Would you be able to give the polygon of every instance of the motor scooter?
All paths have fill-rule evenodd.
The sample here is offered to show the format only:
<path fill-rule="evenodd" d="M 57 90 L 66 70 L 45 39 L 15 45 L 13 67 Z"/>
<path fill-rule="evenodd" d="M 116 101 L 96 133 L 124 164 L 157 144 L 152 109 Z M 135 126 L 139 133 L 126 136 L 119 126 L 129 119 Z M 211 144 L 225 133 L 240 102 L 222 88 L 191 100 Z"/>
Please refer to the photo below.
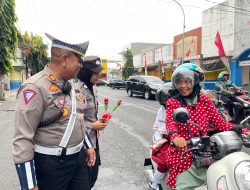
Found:
<path fill-rule="evenodd" d="M 198 154 L 206 152 L 210 152 L 214 161 L 209 167 L 207 171 L 207 184 L 203 186 L 198 187 L 194 190 L 250 190 L 250 156 L 246 153 L 242 151 L 242 146 L 245 146 L 246 148 L 250 148 L 250 136 L 243 134 L 239 136 L 236 132 L 232 131 L 228 131 L 215 134 L 210 137 L 208 136 L 195 137 L 186 143 L 189 145 L 187 151 L 183 153 L 183 155 L 189 152 Z M 189 121 L 189 113 L 187 109 L 183 108 L 177 108 L 173 114 L 173 118 L 175 122 L 182 123 L 190 123 L 194 124 L 192 121 Z M 152 168 L 146 170 L 147 178 L 148 182 L 152 181 L 154 169 L 158 166 L 154 161 L 149 158 L 145 159 L 144 166 L 152 164 Z M 159 190 L 169 190 L 170 188 L 165 184 L 167 177 L 168 173 L 166 172 L 165 178 L 159 187 Z"/>
<path fill-rule="evenodd" d="M 213 93 L 216 98 L 217 99 L 213 99 L 212 101 L 214 105 L 218 111 L 225 121 L 230 122 L 232 121 L 232 119 L 229 114 L 227 110 L 224 106 L 225 103 L 223 102 L 221 98 L 223 94 L 222 92 L 208 91 L 211 93 Z"/>
<path fill-rule="evenodd" d="M 229 84 L 230 85 L 226 85 L 226 88 L 233 94 L 230 94 L 230 95 L 222 91 L 221 92 L 217 92 L 215 93 L 219 96 L 223 96 L 224 95 L 233 97 L 234 101 L 233 102 L 233 113 L 231 116 L 234 123 L 239 124 L 244 123 L 245 127 L 250 128 L 250 123 L 248 122 L 245 122 L 245 120 L 248 120 L 249 122 L 250 115 L 250 96 L 246 90 L 242 88 L 240 90 L 236 91 L 233 86 Z"/>

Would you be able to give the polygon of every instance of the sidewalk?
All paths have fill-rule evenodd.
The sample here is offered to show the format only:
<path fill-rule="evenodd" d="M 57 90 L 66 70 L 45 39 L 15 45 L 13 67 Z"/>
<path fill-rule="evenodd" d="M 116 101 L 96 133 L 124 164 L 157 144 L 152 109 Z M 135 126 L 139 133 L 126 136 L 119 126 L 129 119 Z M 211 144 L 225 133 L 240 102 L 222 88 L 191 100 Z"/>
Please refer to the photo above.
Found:
<path fill-rule="evenodd" d="M 16 90 L 6 90 L 5 93 L 5 97 L 6 99 L 10 96 L 16 95 L 18 89 L 14 89 Z"/>
<path fill-rule="evenodd" d="M 5 102 L 6 102 L 7 99 L 11 96 L 16 96 L 17 90 L 19 89 L 14 89 L 16 90 L 6 90 L 4 91 L 5 95 L 5 100 L 1 101 L 0 99 L 0 105 Z"/>

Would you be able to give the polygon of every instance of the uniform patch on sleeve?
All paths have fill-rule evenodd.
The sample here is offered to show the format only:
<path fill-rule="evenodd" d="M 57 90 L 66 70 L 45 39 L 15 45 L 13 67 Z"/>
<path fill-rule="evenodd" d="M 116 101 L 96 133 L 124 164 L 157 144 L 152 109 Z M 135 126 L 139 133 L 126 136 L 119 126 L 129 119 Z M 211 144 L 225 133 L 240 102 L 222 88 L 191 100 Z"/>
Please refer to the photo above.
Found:
<path fill-rule="evenodd" d="M 30 101 L 37 93 L 34 91 L 30 89 L 27 89 L 23 91 L 24 101 L 25 101 L 25 105 L 27 105 Z"/>

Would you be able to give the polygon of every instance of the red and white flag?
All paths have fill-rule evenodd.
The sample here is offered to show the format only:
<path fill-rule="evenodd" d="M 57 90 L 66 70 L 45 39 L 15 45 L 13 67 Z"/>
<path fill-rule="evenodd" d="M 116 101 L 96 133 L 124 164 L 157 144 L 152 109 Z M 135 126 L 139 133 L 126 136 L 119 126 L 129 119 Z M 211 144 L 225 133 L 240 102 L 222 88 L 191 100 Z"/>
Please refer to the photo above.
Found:
<path fill-rule="evenodd" d="M 218 49 L 218 53 L 220 57 L 226 57 L 226 56 L 223 45 L 221 39 L 219 32 L 217 30 L 216 38 L 215 36 L 215 41 L 214 42 Z"/>
<path fill-rule="evenodd" d="M 192 37 L 192 46 L 194 50 L 196 58 L 196 64 L 200 66 L 200 64 L 199 57 L 198 57 L 196 48 L 194 39 Z"/>
<path fill-rule="evenodd" d="M 147 77 L 147 65 L 146 60 L 147 56 L 146 58 L 146 53 L 144 53 L 144 64 L 145 74 Z"/>
<path fill-rule="evenodd" d="M 161 70 L 163 75 L 165 71 L 164 69 L 164 65 L 163 56 L 162 45 L 161 48 Z"/>
<path fill-rule="evenodd" d="M 216 35 L 215 40 L 214 42 L 218 49 L 218 53 L 221 60 L 225 66 L 229 73 L 231 73 L 229 62 L 224 50 L 224 49 L 220 35 L 218 31 L 217 31 Z"/>
<path fill-rule="evenodd" d="M 187 57 L 189 57 L 191 52 L 190 48 L 189 48 L 185 55 Z"/>

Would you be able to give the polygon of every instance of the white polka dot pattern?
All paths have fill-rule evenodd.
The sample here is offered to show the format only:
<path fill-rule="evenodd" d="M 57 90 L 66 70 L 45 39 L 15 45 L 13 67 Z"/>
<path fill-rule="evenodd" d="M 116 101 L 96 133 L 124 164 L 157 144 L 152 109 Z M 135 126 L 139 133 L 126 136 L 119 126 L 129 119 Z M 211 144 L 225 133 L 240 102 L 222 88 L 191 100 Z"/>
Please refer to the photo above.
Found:
<path fill-rule="evenodd" d="M 190 120 L 197 123 L 201 126 L 203 135 L 207 135 L 208 125 L 209 123 L 213 125 L 217 130 L 222 131 L 226 131 L 232 128 L 233 126 L 225 121 L 223 119 L 218 112 L 210 100 L 206 96 L 201 94 L 200 96 L 200 100 L 196 103 L 191 106 L 185 106 L 175 99 L 170 98 L 167 102 L 166 117 L 166 126 L 169 133 L 174 131 L 178 132 L 171 135 L 171 141 L 177 137 L 183 137 L 187 140 L 190 140 L 190 136 L 188 132 L 188 127 L 189 127 L 193 137 L 196 136 L 200 136 L 199 131 L 199 127 L 191 124 L 178 124 L 173 120 L 172 115 L 175 109 L 181 107 L 185 107 L 190 113 Z M 187 170 L 192 164 L 192 153 L 189 153 L 184 156 L 182 160 L 180 158 L 182 154 L 187 148 L 178 149 L 172 146 L 169 146 L 166 152 L 166 164 L 169 169 L 169 177 L 167 183 L 171 188 L 176 188 L 176 176 L 181 173 Z"/>

